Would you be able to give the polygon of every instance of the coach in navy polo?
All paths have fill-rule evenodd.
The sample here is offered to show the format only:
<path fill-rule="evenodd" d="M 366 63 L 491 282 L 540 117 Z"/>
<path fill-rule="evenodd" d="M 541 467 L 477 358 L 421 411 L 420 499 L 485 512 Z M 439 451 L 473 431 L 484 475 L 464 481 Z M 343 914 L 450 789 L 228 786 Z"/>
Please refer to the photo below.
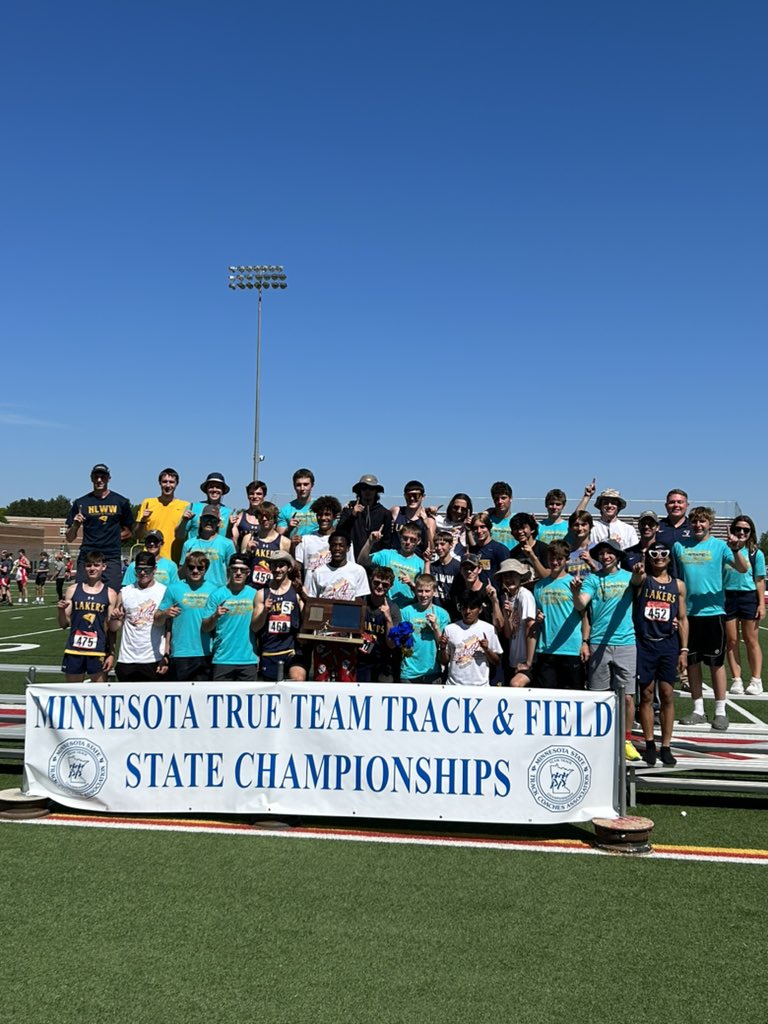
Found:
<path fill-rule="evenodd" d="M 106 464 L 96 464 L 91 471 L 92 491 L 74 500 L 66 522 L 66 542 L 73 543 L 82 529 L 81 546 L 77 563 L 77 582 L 85 581 L 84 558 L 88 551 L 96 550 L 103 554 L 107 566 L 104 576 L 105 582 L 115 590 L 120 590 L 122 577 L 121 543 L 132 536 L 134 519 L 130 502 L 127 498 L 109 489 L 110 473 Z"/>

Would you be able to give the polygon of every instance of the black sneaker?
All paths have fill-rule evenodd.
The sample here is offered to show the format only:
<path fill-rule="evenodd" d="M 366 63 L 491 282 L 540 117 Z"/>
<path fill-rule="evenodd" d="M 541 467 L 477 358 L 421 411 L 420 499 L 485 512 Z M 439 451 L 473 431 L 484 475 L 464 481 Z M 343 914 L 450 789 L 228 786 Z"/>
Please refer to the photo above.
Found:
<path fill-rule="evenodd" d="M 677 761 L 671 751 L 670 747 L 661 746 L 660 757 L 663 764 L 668 766 L 672 766 L 676 765 Z"/>
<path fill-rule="evenodd" d="M 645 745 L 645 749 L 642 755 L 643 759 L 648 766 L 654 766 L 657 761 L 657 753 L 656 746 L 654 741 L 646 741 Z"/>

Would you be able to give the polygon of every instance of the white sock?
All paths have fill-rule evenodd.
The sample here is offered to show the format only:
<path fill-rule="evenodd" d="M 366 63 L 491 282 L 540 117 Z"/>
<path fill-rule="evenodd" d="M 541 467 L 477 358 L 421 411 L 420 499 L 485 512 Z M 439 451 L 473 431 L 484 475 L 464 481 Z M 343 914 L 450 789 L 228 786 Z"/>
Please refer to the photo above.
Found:
<path fill-rule="evenodd" d="M 761 685 L 762 685 L 762 681 L 760 677 L 751 677 L 750 683 L 757 683 Z"/>
<path fill-rule="evenodd" d="M 694 699 L 693 713 L 704 715 L 704 698 Z"/>
<path fill-rule="evenodd" d="M 715 716 L 726 716 L 726 700 L 715 700 Z"/>

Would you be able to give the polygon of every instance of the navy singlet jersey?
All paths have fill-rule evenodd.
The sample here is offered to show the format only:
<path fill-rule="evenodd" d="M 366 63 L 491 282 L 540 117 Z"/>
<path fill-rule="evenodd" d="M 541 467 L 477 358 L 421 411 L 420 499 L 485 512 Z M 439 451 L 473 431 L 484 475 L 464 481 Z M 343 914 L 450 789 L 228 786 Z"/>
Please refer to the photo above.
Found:
<path fill-rule="evenodd" d="M 72 598 L 71 625 L 65 653 L 102 658 L 106 657 L 107 615 L 109 606 L 108 587 L 104 584 L 98 594 L 89 594 L 84 589 L 84 584 L 78 583 Z"/>
<path fill-rule="evenodd" d="M 639 640 L 655 642 L 671 639 L 677 635 L 676 623 L 679 607 L 679 589 L 677 580 L 673 577 L 666 583 L 660 583 L 648 574 L 635 600 L 633 614 L 636 633 Z"/>

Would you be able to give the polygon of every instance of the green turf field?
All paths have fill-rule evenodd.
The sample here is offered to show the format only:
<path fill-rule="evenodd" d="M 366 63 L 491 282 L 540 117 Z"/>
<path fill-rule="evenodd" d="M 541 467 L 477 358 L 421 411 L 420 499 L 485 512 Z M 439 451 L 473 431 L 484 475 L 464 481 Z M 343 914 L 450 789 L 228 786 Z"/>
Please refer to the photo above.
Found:
<path fill-rule="evenodd" d="M 0 906 L 6 929 L 2 1001 L 4 1019 L 33 1024 L 237 1022 L 472 1022 L 589 1023 L 616 1016 L 642 1024 L 732 1022 L 763 1024 L 767 983 L 761 965 L 764 930 L 761 868 L 527 853 L 383 846 L 269 838 L 117 832 L 0 823 L 4 851 Z"/>
<path fill-rule="evenodd" d="M 195 1022 L 415 1022 L 591 1022 L 611 1013 L 638 1022 L 763 1024 L 767 991 L 762 969 L 764 876 L 759 866 L 535 853 L 281 839 L 274 837 L 116 831 L 0 822 L 3 870 L 0 876 L 0 918 L 6 925 L 2 995 L 3 1018 L 29 1024 Z M 768 799 L 755 795 L 691 793 L 640 793 L 637 812 L 655 820 L 653 843 L 768 850 Z M 26 665 L 60 663 L 64 637 L 50 604 L 0 610 L 0 643 L 35 643 L 33 650 L 0 655 L 0 661 L 20 668 L 0 678 L 0 692 L 22 692 Z M 588 824 L 544 828 L 444 826 L 445 833 L 584 839 L 592 834 Z M 8 764 L 0 776 L 0 788 L 19 786 L 21 769 Z M 378 827 L 418 831 L 417 823 L 386 822 Z"/>

